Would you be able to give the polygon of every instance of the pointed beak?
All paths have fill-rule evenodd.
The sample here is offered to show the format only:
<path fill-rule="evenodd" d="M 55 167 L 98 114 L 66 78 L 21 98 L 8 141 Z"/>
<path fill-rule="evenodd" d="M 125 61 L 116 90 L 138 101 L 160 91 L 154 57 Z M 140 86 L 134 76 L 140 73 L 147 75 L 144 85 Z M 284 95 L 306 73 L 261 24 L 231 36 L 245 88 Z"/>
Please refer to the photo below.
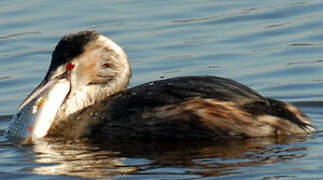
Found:
<path fill-rule="evenodd" d="M 19 105 L 18 110 L 19 112 L 22 109 L 33 100 L 36 98 L 41 96 L 57 83 L 60 80 L 66 78 L 64 79 L 68 79 L 68 74 L 67 72 L 53 79 L 47 80 L 46 78 L 33 90 L 23 102 Z"/>
<path fill-rule="evenodd" d="M 53 123 L 57 113 L 60 107 L 64 102 L 68 96 L 70 92 L 70 88 L 69 73 L 64 73 L 59 76 L 52 79 L 46 77 L 32 92 L 21 104 L 18 108 L 18 112 L 13 117 L 9 124 L 8 130 L 8 134 L 26 139 L 33 139 L 41 138 L 46 136 L 50 128 Z"/>

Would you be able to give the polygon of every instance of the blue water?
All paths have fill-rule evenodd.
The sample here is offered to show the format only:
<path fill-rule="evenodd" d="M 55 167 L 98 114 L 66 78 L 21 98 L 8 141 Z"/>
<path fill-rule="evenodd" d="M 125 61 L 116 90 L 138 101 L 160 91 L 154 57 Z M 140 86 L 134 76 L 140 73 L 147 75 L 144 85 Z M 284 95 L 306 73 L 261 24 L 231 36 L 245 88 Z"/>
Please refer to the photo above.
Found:
<path fill-rule="evenodd" d="M 105 1 L 99 0 L 88 1 L 38 0 L 25 1 L 16 0 L 1 0 L 0 6 L 0 129 L 4 130 L 18 105 L 43 78 L 50 62 L 52 50 L 63 35 L 83 30 L 95 30 L 113 39 L 125 48 L 131 62 L 133 71 L 130 87 L 153 80 L 188 75 L 216 75 L 232 78 L 250 86 L 264 95 L 295 103 L 312 119 L 318 130 L 322 130 L 323 108 L 323 20 L 323 2 L 316 0 L 291 0 L 281 1 L 277 0 L 259 1 L 255 0 L 239 1 L 229 0 L 225 1 L 163 0 L 165 1 L 133 0 Z M 285 139 L 254 139 L 243 141 L 163 143 L 131 142 L 112 142 L 103 148 L 85 142 L 71 143 L 45 143 L 32 146 L 21 146 L 4 137 L 0 138 L 0 178 L 49 179 L 91 178 L 120 179 L 281 179 L 323 179 L 323 153 L 323 134 L 319 132 L 307 137 L 292 137 Z"/>

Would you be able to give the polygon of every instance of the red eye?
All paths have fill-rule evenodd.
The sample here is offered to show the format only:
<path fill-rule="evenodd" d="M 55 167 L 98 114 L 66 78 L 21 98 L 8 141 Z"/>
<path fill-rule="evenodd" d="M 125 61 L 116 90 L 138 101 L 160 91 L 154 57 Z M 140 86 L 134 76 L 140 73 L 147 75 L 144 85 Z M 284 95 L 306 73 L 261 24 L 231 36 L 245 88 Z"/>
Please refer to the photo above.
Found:
<path fill-rule="evenodd" d="M 75 65 L 71 63 L 67 63 L 69 64 L 66 64 L 66 69 L 70 71 L 75 67 Z"/>

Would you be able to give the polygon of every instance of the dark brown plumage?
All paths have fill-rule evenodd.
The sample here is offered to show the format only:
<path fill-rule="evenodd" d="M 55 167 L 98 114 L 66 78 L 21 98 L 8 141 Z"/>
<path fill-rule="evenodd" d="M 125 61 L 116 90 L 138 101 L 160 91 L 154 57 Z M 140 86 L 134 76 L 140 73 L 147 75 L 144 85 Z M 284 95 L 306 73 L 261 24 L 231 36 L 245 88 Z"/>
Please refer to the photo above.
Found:
<path fill-rule="evenodd" d="M 85 109 L 80 113 L 75 114 L 66 121 L 71 126 L 64 125 L 54 128 L 50 132 L 51 135 L 71 137 L 69 138 L 82 137 L 99 139 L 106 138 L 130 139 L 132 138 L 155 139 L 188 138 L 210 138 L 212 139 L 228 137 L 256 137 L 301 134 L 309 133 L 313 128 L 306 116 L 296 108 L 289 104 L 269 98 L 265 98 L 246 86 L 230 79 L 212 76 L 193 76 L 189 77 L 182 77 L 151 82 L 132 88 L 106 99 L 100 103 L 96 104 Z"/>
<path fill-rule="evenodd" d="M 36 126 L 28 134 L 24 129 L 13 127 L 20 121 L 25 121 L 18 118 L 13 120 L 12 129 L 23 132 L 14 133 L 27 138 L 41 138 L 47 136 L 70 138 L 112 139 L 130 139 L 134 138 L 147 139 L 168 139 L 195 138 L 214 139 L 218 138 L 280 136 L 298 134 L 307 134 L 313 132 L 314 128 L 309 119 L 297 108 L 289 104 L 270 98 L 263 97 L 249 87 L 230 79 L 213 76 L 191 76 L 168 79 L 151 82 L 127 89 L 131 73 L 130 64 L 127 56 L 123 49 L 110 39 L 95 32 L 85 31 L 63 37 L 54 50 L 51 64 L 43 81 L 26 99 L 19 108 L 21 111 L 25 107 L 34 106 L 35 99 L 45 97 L 46 104 L 56 104 L 55 94 L 46 100 L 47 94 L 53 90 L 65 94 L 64 97 L 58 95 L 62 101 L 53 109 L 39 105 L 36 112 L 30 116 L 35 116 L 40 112 L 44 114 L 50 110 L 52 117 L 38 116 Z M 61 86 L 53 86 L 61 82 Z M 46 112 L 40 111 L 46 108 Z"/>

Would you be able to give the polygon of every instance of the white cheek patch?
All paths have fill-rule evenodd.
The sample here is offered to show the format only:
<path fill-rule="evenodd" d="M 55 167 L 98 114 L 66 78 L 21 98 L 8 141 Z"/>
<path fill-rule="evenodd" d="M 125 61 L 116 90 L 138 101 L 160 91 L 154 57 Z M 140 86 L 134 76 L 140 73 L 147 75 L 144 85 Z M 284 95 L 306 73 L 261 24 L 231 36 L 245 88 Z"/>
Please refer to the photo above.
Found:
<path fill-rule="evenodd" d="M 32 135 L 32 139 L 36 139 L 45 137 L 47 134 L 55 118 L 56 114 L 60 107 L 70 90 L 70 84 L 68 80 L 64 79 L 62 79 L 54 85 L 46 95 L 43 102 L 38 108 L 39 109 L 36 116 L 35 124 L 33 128 Z"/>

